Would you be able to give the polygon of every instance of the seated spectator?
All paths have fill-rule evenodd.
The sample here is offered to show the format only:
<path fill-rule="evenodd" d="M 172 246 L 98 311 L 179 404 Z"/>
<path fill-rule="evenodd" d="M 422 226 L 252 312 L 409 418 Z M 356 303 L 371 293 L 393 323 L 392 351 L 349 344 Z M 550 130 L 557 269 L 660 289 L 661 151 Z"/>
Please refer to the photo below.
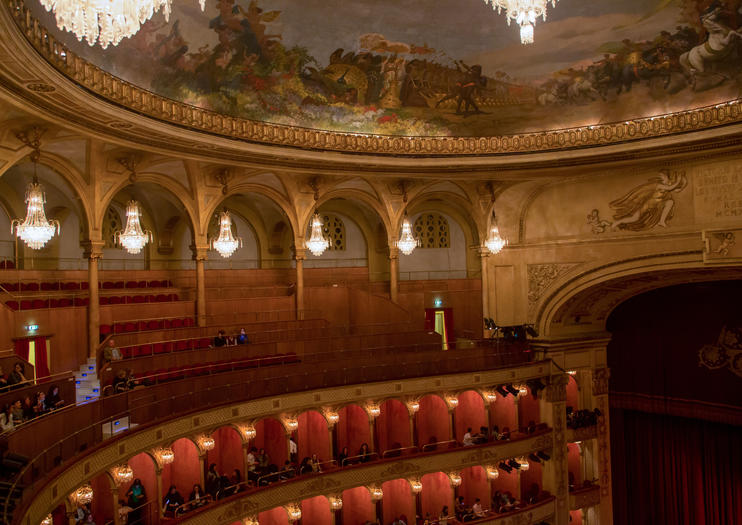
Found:
<path fill-rule="evenodd" d="M 371 461 L 372 458 L 370 450 L 368 444 L 364 442 L 361 446 L 358 454 L 359 458 L 359 461 L 363 463 Z"/>
<path fill-rule="evenodd" d="M 474 437 L 474 443 L 476 444 L 480 444 L 487 443 L 488 441 L 488 430 L 486 426 L 481 426 L 478 433 L 472 437 Z"/>
<path fill-rule="evenodd" d="M 46 398 L 46 404 L 50 410 L 61 408 L 64 404 L 64 400 L 60 398 L 59 390 L 59 386 L 53 384 L 49 389 Z"/>
<path fill-rule="evenodd" d="M 280 475 L 280 480 L 286 480 L 295 477 L 296 473 L 295 469 L 290 460 L 286 460 Z"/>
<path fill-rule="evenodd" d="M 290 437 L 289 438 L 289 458 L 292 462 L 296 462 L 298 458 L 297 459 L 298 453 L 298 447 L 292 436 Z"/>
<path fill-rule="evenodd" d="M 532 483 L 530 488 L 526 495 L 526 503 L 530 505 L 531 504 L 536 504 L 539 500 L 540 489 L 538 483 Z"/>
<path fill-rule="evenodd" d="M 310 460 L 310 464 L 312 472 L 316 473 L 320 473 L 322 472 L 320 463 L 321 463 L 317 455 L 318 454 L 313 454 Z"/>
<path fill-rule="evenodd" d="M 230 335 L 225 337 L 227 342 L 226 345 L 229 346 L 235 346 L 237 345 L 237 341 L 236 336 Z"/>
<path fill-rule="evenodd" d="M 443 507 L 440 514 L 439 513 L 438 523 L 441 525 L 446 525 L 454 522 L 453 517 L 449 515 L 449 510 L 448 506 L 443 506 Z"/>
<path fill-rule="evenodd" d="M 175 485 L 171 485 L 166 495 L 163 499 L 163 512 L 166 517 L 175 517 L 175 513 L 178 509 L 184 503 L 183 498 L 177 489 Z"/>
<path fill-rule="evenodd" d="M 136 387 L 139 386 L 139 383 L 134 376 L 133 371 L 133 370 L 129 368 L 130 369 L 126 369 L 126 385 L 128 390 L 132 390 Z"/>
<path fill-rule="evenodd" d="M 207 503 L 206 495 L 200 485 L 201 484 L 195 484 L 192 491 L 189 496 L 189 509 L 197 508 Z"/>
<path fill-rule="evenodd" d="M 257 458 L 258 462 L 258 470 L 262 473 L 267 472 L 270 464 L 270 457 L 263 447 L 259 451 Z"/>
<path fill-rule="evenodd" d="M 41 416 L 49 411 L 46 402 L 46 395 L 42 392 L 38 392 L 36 396 L 36 402 L 33 408 L 35 418 L 36 417 Z"/>
<path fill-rule="evenodd" d="M 21 362 L 17 362 L 14 364 L 14 368 L 8 378 L 8 384 L 12 386 L 20 386 L 28 381 L 24 374 L 25 374 L 25 370 L 23 365 Z"/>
<path fill-rule="evenodd" d="M 239 335 L 237 337 L 237 343 L 238 345 L 242 345 L 249 344 L 249 340 L 245 330 L 243 327 L 240 331 Z"/>
<path fill-rule="evenodd" d="M 20 425 L 24 420 L 24 414 L 21 400 L 17 399 L 13 404 L 11 409 L 12 417 L 14 425 Z"/>
<path fill-rule="evenodd" d="M 205 482 L 206 491 L 215 499 L 219 490 L 219 481 L 220 477 L 217 471 L 215 463 L 211 463 L 209 467 L 206 475 Z"/>
<path fill-rule="evenodd" d="M 303 458 L 299 466 L 299 475 L 304 475 L 309 473 L 312 472 L 311 460 L 308 456 Z"/>
<path fill-rule="evenodd" d="M 125 369 L 120 369 L 116 372 L 116 376 L 113 380 L 112 385 L 114 393 L 119 393 L 124 392 L 128 390 L 127 373 Z"/>
<path fill-rule="evenodd" d="M 349 456 L 349 449 L 346 445 L 342 450 L 338 457 L 338 465 L 342 467 L 346 465 L 346 460 Z"/>
<path fill-rule="evenodd" d="M 454 509 L 456 520 L 463 521 L 466 514 L 468 514 L 468 509 L 465 505 L 463 496 L 459 496 L 455 501 L 455 511 Z"/>
<path fill-rule="evenodd" d="M 247 461 L 248 469 L 247 476 L 248 480 L 255 481 L 257 480 L 257 467 L 258 463 L 257 458 L 257 448 L 253 446 L 248 453 L 247 457 Z"/>
<path fill-rule="evenodd" d="M 34 403 L 29 395 L 26 395 L 23 399 L 22 405 L 23 417 L 24 421 L 28 421 L 32 419 L 36 416 L 34 409 Z"/>
<path fill-rule="evenodd" d="M 130 513 L 134 510 L 129 506 L 125 500 L 119 498 L 119 506 L 118 510 L 119 518 L 119 523 L 122 525 L 127 525 Z"/>
<path fill-rule="evenodd" d="M 475 519 L 482 518 L 486 515 L 482 506 L 480 498 L 476 498 L 471 510 L 473 515 Z"/>
<path fill-rule="evenodd" d="M 499 430 L 499 426 L 498 425 L 494 425 L 492 429 L 492 436 L 494 441 L 502 440 L 502 435 Z"/>
<path fill-rule="evenodd" d="M 107 345 L 104 349 L 103 354 L 103 359 L 106 364 L 112 361 L 117 361 L 122 359 L 122 355 L 118 347 L 117 349 L 114 339 L 110 339 Z"/>
<path fill-rule="evenodd" d="M 2 366 L 0 366 L 0 391 L 9 387 L 8 381 L 4 373 Z"/>
<path fill-rule="evenodd" d="M 474 445 L 474 441 L 472 435 L 472 428 L 468 426 L 466 433 L 464 434 L 462 442 L 463 446 L 470 446 Z"/>
<path fill-rule="evenodd" d="M 232 488 L 230 495 L 238 492 L 242 490 L 242 485 L 243 481 L 241 473 L 239 469 L 234 469 L 233 473 L 230 479 L 230 485 Z"/>
<path fill-rule="evenodd" d="M 216 347 L 222 347 L 226 346 L 228 341 L 227 340 L 224 330 L 219 330 L 218 334 L 214 339 L 213 346 Z"/>
<path fill-rule="evenodd" d="M 13 417 L 12 412 L 11 405 L 6 404 L 0 414 L 0 428 L 3 432 L 15 429 L 14 428 Z"/>

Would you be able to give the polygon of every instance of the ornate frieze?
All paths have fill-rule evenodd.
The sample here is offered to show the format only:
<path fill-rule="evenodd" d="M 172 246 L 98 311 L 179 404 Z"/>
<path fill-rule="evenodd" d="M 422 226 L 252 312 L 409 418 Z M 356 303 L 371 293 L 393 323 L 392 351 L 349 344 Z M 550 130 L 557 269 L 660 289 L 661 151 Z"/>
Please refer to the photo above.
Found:
<path fill-rule="evenodd" d="M 594 370 L 592 376 L 592 394 L 596 396 L 608 394 L 610 371 L 608 368 L 600 368 Z"/>
<path fill-rule="evenodd" d="M 553 282 L 566 273 L 578 263 L 547 263 L 545 264 L 527 264 L 528 293 L 528 304 L 529 314 L 534 311 L 538 301 Z"/>

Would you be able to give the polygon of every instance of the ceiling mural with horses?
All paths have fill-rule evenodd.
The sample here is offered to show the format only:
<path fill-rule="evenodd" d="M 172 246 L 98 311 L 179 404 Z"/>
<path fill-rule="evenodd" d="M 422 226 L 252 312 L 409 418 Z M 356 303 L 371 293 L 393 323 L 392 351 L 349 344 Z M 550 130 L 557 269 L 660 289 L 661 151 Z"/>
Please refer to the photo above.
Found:
<path fill-rule="evenodd" d="M 624 121 L 739 99 L 742 82 L 742 0 L 560 0 L 535 27 L 535 44 L 521 45 L 516 24 L 510 25 L 482 0 L 209 0 L 203 13 L 195 0 L 177 0 L 168 22 L 158 13 L 133 37 L 105 50 L 57 30 L 52 16 L 35 0 L 28 2 L 45 25 L 74 52 L 119 77 L 164 96 L 213 111 L 254 120 L 316 129 L 405 136 L 489 136 Z"/>

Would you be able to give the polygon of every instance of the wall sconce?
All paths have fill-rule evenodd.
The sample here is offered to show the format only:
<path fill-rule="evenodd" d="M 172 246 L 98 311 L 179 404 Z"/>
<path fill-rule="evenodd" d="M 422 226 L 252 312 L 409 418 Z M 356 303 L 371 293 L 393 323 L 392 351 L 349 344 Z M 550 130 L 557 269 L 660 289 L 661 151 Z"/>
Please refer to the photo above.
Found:
<path fill-rule="evenodd" d="M 529 469 L 530 465 L 526 457 L 522 456 L 518 458 L 516 458 L 516 460 L 520 466 L 520 471 L 525 471 Z"/>
<path fill-rule="evenodd" d="M 85 484 L 78 488 L 72 495 L 72 499 L 76 502 L 83 505 L 87 505 L 93 500 L 94 492 L 92 488 L 89 484 Z"/>
<path fill-rule="evenodd" d="M 420 494 L 422 491 L 423 487 L 421 481 L 417 479 L 410 479 L 409 481 L 411 489 L 414 494 Z"/>
<path fill-rule="evenodd" d="M 499 471 L 496 466 L 495 466 L 489 465 L 491 466 L 487 466 L 485 470 L 486 470 L 487 478 L 491 480 L 495 480 L 498 479 L 499 475 Z"/>
<path fill-rule="evenodd" d="M 286 428 L 289 432 L 292 432 L 297 430 L 298 426 L 298 422 L 296 418 L 284 418 L 283 421 Z"/>
<path fill-rule="evenodd" d="M 339 419 L 339 414 L 332 410 L 329 409 L 325 410 L 324 414 L 329 424 L 334 426 L 334 425 L 338 423 Z"/>
<path fill-rule="evenodd" d="M 491 403 L 495 402 L 496 398 L 496 393 L 493 391 L 489 391 L 489 390 L 483 392 L 483 396 L 485 400 L 487 403 Z"/>
<path fill-rule="evenodd" d="M 528 391 L 526 385 L 520 384 L 522 385 L 517 385 L 516 387 L 520 396 L 524 396 L 528 394 Z"/>
<path fill-rule="evenodd" d="M 40 523 L 40 525 L 52 525 L 53 523 L 53 518 L 51 514 L 48 514 Z"/>
<path fill-rule="evenodd" d="M 215 441 L 213 437 L 205 435 L 197 437 L 197 442 L 201 450 L 205 451 L 209 451 L 215 449 Z"/>
<path fill-rule="evenodd" d="M 407 402 L 407 406 L 409 411 L 414 414 L 418 412 L 420 407 L 419 401 L 415 400 L 413 400 Z"/>
<path fill-rule="evenodd" d="M 171 449 L 167 447 L 163 447 L 158 449 L 154 451 L 154 455 L 161 466 L 165 465 L 170 464 L 174 461 L 174 453 Z"/>
<path fill-rule="evenodd" d="M 115 484 L 118 486 L 131 482 L 133 479 L 133 471 L 131 467 L 127 464 L 122 464 L 124 465 L 114 466 L 110 472 Z"/>
<path fill-rule="evenodd" d="M 285 508 L 289 518 L 289 521 L 296 521 L 301 519 L 302 515 L 301 509 L 299 505 L 295 504 L 286 505 Z"/>
<path fill-rule="evenodd" d="M 461 485 L 462 481 L 460 474 L 456 473 L 449 473 L 449 477 L 450 481 L 452 487 L 457 487 Z"/>
<path fill-rule="evenodd" d="M 337 511 L 342 509 L 343 505 L 343 501 L 341 497 L 339 496 L 329 496 L 328 499 L 330 506 L 331 511 Z"/>
<path fill-rule="evenodd" d="M 575 376 L 577 372 L 576 370 L 570 370 L 566 372 L 568 373 L 568 374 L 572 376 Z"/>
<path fill-rule="evenodd" d="M 241 433 L 245 440 L 250 440 L 256 438 L 256 432 L 255 428 L 251 425 L 239 425 L 238 428 L 239 432 Z"/>
<path fill-rule="evenodd" d="M 375 487 L 368 487 L 370 495 L 372 502 L 377 502 L 383 499 L 383 490 L 379 487 L 373 486 Z"/>
<path fill-rule="evenodd" d="M 367 410 L 370 416 L 371 416 L 375 418 L 379 416 L 380 414 L 380 408 L 378 404 L 372 403 L 368 403 L 367 406 Z"/>
<path fill-rule="evenodd" d="M 454 409 L 458 406 L 459 402 L 458 398 L 455 396 L 447 396 L 446 398 L 446 402 L 449 408 Z"/>
<path fill-rule="evenodd" d="M 251 517 L 247 517 L 242 520 L 243 525 L 259 525 L 259 522 L 256 516 L 249 516 Z"/>

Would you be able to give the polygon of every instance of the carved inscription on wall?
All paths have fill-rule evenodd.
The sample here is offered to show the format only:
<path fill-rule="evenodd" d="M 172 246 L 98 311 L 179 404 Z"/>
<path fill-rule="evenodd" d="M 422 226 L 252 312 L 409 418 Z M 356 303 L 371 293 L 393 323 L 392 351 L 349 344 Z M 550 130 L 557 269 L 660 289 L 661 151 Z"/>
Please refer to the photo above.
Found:
<path fill-rule="evenodd" d="M 742 219 L 742 166 L 729 163 L 723 164 L 714 164 L 700 168 L 694 179 L 694 196 L 696 216 L 696 221 L 712 221 Z"/>

